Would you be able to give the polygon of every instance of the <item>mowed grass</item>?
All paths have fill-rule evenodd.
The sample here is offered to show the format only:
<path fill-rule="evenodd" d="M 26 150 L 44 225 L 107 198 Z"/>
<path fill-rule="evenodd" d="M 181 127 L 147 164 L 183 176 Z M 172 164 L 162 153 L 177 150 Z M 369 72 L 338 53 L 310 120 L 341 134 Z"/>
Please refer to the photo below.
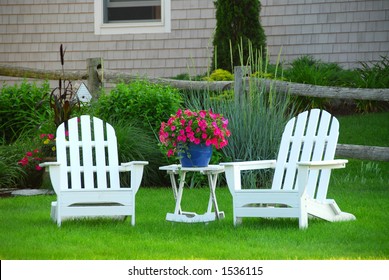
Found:
<path fill-rule="evenodd" d="M 132 227 L 129 220 L 96 219 L 90 220 L 64 221 L 60 229 L 50 218 L 50 204 L 56 196 L 13 197 L 0 199 L 0 259 L 40 259 L 145 260 L 195 260 L 199 259 L 214 260 L 238 259 L 243 260 L 280 260 L 341 259 L 366 260 L 389 259 L 389 162 L 376 162 L 351 159 L 345 169 L 335 170 L 332 174 L 328 197 L 335 199 L 342 211 L 353 213 L 357 217 L 356 221 L 332 223 L 317 219 L 310 219 L 308 230 L 299 230 L 297 219 L 269 219 L 245 218 L 242 225 L 234 227 L 232 223 L 232 200 L 227 187 L 222 185 L 217 188 L 217 197 L 220 210 L 225 211 L 225 219 L 205 224 L 193 224 L 173 223 L 165 220 L 166 213 L 173 212 L 175 204 L 171 188 L 141 188 L 137 194 L 136 205 L 136 225 Z M 183 210 L 201 213 L 206 211 L 209 195 L 208 187 L 184 189 Z M 370 125 L 365 134 L 370 130 L 374 131 L 374 125 Z M 385 123 L 385 119 L 376 125 L 382 127 Z M 352 122 L 346 127 L 352 130 Z M 343 119 L 339 118 L 342 130 Z"/>

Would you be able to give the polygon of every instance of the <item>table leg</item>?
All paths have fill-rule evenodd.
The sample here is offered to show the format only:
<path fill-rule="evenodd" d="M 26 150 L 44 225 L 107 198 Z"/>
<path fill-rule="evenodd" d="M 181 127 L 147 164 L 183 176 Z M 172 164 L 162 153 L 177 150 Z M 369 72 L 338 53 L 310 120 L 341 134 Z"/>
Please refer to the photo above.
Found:
<path fill-rule="evenodd" d="M 221 171 L 213 172 L 202 172 L 202 174 L 207 175 L 210 191 L 210 196 L 208 204 L 208 208 L 206 213 L 200 215 L 194 212 L 182 211 L 181 206 L 183 191 L 185 183 L 186 171 L 181 170 L 180 172 L 176 172 L 176 170 L 167 170 L 170 177 L 173 192 L 176 203 L 174 213 L 167 213 L 166 220 L 170 221 L 191 223 L 202 222 L 206 223 L 212 221 L 219 219 L 224 218 L 224 212 L 219 210 L 217 203 L 215 191 L 216 187 L 218 173 Z M 178 183 L 175 175 L 178 175 Z M 211 212 L 214 207 L 215 212 Z"/>
<path fill-rule="evenodd" d="M 182 212 L 181 207 L 181 203 L 183 191 L 185 180 L 186 172 L 182 172 L 179 176 L 179 182 L 178 193 L 177 191 L 177 187 L 174 176 L 173 174 L 174 188 L 176 191 L 176 198 L 175 196 L 176 201 L 175 214 L 181 214 Z"/>
<path fill-rule="evenodd" d="M 224 217 L 224 213 L 220 212 L 218 206 L 215 192 L 217 181 L 218 174 L 209 174 L 211 173 L 207 174 L 209 183 L 210 191 L 210 198 L 208 206 L 208 212 L 211 212 L 213 206 L 215 210 L 215 213 L 216 219 L 222 218 Z"/>
<path fill-rule="evenodd" d="M 178 189 L 177 184 L 175 178 L 175 174 L 173 172 L 169 172 L 171 184 L 173 192 L 174 198 L 177 206 L 178 193 Z M 179 213 L 181 213 L 181 208 L 180 206 Z"/>

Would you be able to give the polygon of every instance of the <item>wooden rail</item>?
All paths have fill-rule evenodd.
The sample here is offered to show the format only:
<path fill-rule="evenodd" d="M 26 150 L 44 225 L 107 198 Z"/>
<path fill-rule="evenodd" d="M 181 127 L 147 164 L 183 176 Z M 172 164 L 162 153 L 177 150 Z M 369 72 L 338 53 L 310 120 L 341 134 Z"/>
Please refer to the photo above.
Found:
<path fill-rule="evenodd" d="M 235 91 L 248 90 L 250 85 L 249 78 L 260 86 L 264 86 L 268 89 L 272 88 L 278 92 L 293 95 L 328 98 L 385 101 L 389 101 L 389 89 L 376 89 L 332 87 L 328 87 L 294 83 L 282 81 L 266 79 L 257 79 L 242 77 L 235 75 L 235 81 L 221 81 L 217 82 L 199 81 L 188 81 L 160 78 L 147 78 L 153 83 L 161 83 L 168 84 L 176 88 L 192 90 L 210 90 L 215 91 L 235 88 Z M 87 59 L 87 67 L 88 71 L 72 71 L 46 70 L 37 69 L 0 64 L 0 76 L 7 76 L 27 78 L 55 80 L 60 78 L 71 80 L 88 80 L 88 87 L 93 95 L 98 88 L 102 86 L 103 82 L 110 82 L 115 83 L 119 81 L 129 82 L 140 78 L 139 77 L 128 73 L 111 71 L 102 68 L 102 60 L 99 58 Z"/>
<path fill-rule="evenodd" d="M 388 161 L 389 161 L 389 147 L 367 146 L 358 145 L 354 145 L 338 144 L 337 147 L 336 151 L 336 155 L 342 157 L 360 159 L 365 160 Z"/>
<path fill-rule="evenodd" d="M 293 95 L 329 98 L 384 101 L 389 101 L 389 89 L 360 89 L 336 87 L 328 87 L 302 84 L 266 79 L 255 79 L 246 77 L 250 69 L 239 67 L 235 69 L 235 81 L 212 82 L 204 81 L 188 81 L 160 78 L 148 78 L 149 82 L 167 84 L 176 88 L 190 90 L 204 90 L 219 91 L 227 89 L 234 89 L 236 97 L 239 100 L 239 95 L 248 90 L 254 81 L 259 86 L 264 86 L 268 91 L 271 88 L 277 92 Z M 104 70 L 101 58 L 93 58 L 87 60 L 87 70 L 83 71 L 72 71 L 46 70 L 23 67 L 17 67 L 8 65 L 0 64 L 0 76 L 8 76 L 26 78 L 54 80 L 60 79 L 75 80 L 87 80 L 89 89 L 94 97 L 98 98 L 99 88 L 103 87 L 103 82 L 109 82 L 114 83 L 122 81 L 130 82 L 140 78 L 136 76 L 127 73 Z M 337 156 L 370 160 L 389 161 L 389 147 L 382 147 L 338 144 L 336 152 Z"/>

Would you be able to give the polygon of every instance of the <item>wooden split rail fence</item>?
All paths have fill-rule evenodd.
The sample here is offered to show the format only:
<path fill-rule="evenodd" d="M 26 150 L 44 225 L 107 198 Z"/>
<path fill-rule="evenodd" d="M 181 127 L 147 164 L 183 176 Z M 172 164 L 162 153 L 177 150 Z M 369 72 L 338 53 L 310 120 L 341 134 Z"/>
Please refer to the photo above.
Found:
<path fill-rule="evenodd" d="M 102 87 L 104 82 L 115 83 L 120 81 L 127 82 L 134 81 L 140 77 L 128 73 L 103 70 L 103 62 L 101 58 L 91 58 L 86 61 L 87 66 L 85 71 L 71 71 L 47 70 L 37 69 L 0 64 L 0 76 L 7 76 L 47 80 L 67 79 L 68 80 L 87 80 L 87 85 L 93 97 L 98 98 L 99 89 Z M 276 92 L 294 95 L 327 98 L 380 101 L 389 102 L 389 89 L 362 89 L 318 86 L 294 83 L 289 82 L 265 79 L 259 79 L 258 83 L 268 89 L 273 88 Z M 218 91 L 228 89 L 234 89 L 236 99 L 247 90 L 249 86 L 247 74 L 249 70 L 245 67 L 235 67 L 235 81 L 222 81 L 218 82 L 198 81 L 187 81 L 159 78 L 149 78 L 150 82 L 155 83 L 168 84 L 173 87 L 181 89 L 194 90 L 207 90 Z M 370 160 L 389 161 L 389 147 L 366 146 L 354 145 L 338 144 L 336 152 L 337 156 Z"/>

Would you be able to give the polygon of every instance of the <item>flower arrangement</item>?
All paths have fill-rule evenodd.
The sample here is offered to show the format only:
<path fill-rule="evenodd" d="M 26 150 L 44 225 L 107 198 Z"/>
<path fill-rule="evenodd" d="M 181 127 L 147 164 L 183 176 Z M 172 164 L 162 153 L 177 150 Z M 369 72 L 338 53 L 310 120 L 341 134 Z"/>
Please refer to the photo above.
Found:
<path fill-rule="evenodd" d="M 168 149 L 167 154 L 168 158 L 172 156 L 181 149 L 184 149 L 189 143 L 200 144 L 204 144 L 207 146 L 213 146 L 217 149 L 221 149 L 228 144 L 227 136 L 228 138 L 230 136 L 230 132 L 227 127 L 229 121 L 220 114 L 213 113 L 212 110 L 208 110 L 192 111 L 186 108 L 183 112 L 180 108 L 176 114 L 171 116 L 167 122 L 162 122 L 159 133 L 160 142 Z"/>

